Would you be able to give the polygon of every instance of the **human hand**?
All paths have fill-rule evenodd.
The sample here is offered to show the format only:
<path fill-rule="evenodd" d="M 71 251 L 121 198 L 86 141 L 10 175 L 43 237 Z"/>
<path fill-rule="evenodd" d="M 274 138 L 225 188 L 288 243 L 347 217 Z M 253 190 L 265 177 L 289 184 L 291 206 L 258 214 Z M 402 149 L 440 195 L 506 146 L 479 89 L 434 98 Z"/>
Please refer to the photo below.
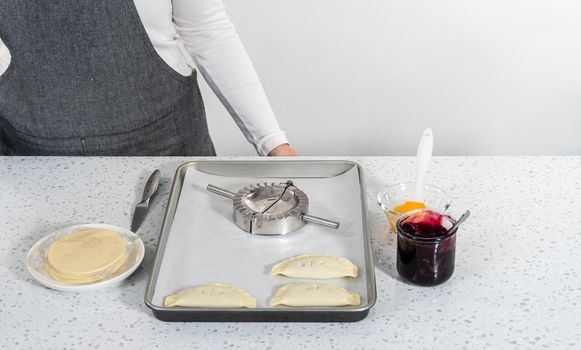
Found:
<path fill-rule="evenodd" d="M 298 154 L 290 145 L 285 143 L 278 146 L 271 151 L 268 155 L 269 156 L 298 156 Z"/>

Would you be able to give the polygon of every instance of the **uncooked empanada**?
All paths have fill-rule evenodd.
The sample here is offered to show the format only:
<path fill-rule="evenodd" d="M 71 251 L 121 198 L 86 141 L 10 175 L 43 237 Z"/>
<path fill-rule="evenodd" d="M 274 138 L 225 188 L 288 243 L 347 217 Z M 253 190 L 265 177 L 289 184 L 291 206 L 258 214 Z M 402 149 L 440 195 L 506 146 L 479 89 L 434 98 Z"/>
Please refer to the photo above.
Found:
<path fill-rule="evenodd" d="M 174 307 L 178 306 L 187 307 L 214 308 L 256 308 L 256 299 L 251 295 L 242 289 L 234 286 L 223 284 L 207 284 L 182 290 L 174 294 L 165 297 L 164 304 L 167 307 Z"/>
<path fill-rule="evenodd" d="M 304 306 L 335 306 L 360 305 L 360 295 L 357 293 L 353 293 L 339 286 L 326 284 L 312 283 L 303 283 L 301 284 L 289 284 L 285 285 L 278 290 L 272 298 L 270 302 L 271 306 L 283 305 L 299 307 Z"/>
<path fill-rule="evenodd" d="M 358 269 L 356 265 L 346 258 L 327 255 L 301 255 L 286 260 L 275 265 L 271 271 L 271 275 L 282 275 L 293 278 L 329 279 L 347 277 L 357 277 Z"/>

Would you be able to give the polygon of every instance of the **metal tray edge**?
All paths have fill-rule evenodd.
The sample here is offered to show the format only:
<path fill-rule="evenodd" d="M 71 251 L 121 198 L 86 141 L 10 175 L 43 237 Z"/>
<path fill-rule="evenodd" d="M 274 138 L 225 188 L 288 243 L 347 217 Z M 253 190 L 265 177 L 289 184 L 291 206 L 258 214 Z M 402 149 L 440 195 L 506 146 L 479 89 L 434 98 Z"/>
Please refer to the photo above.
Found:
<path fill-rule="evenodd" d="M 198 163 L 216 162 L 225 163 L 236 163 L 263 162 L 263 160 L 256 161 L 238 160 L 207 160 L 184 162 L 176 170 L 171 188 L 154 258 L 150 271 L 144 295 L 144 303 L 152 310 L 155 317 L 163 321 L 184 321 L 207 322 L 223 321 L 242 322 L 355 322 L 364 319 L 376 302 L 377 296 L 375 276 L 374 257 L 371 245 L 371 238 L 368 225 L 368 212 L 364 174 L 361 165 L 355 161 L 345 160 L 286 160 L 276 160 L 272 162 L 313 163 L 343 163 L 350 164 L 356 167 L 358 171 L 361 195 L 363 226 L 366 254 L 366 263 L 368 267 L 367 276 L 367 285 L 368 293 L 367 304 L 360 307 L 352 307 L 339 309 L 335 307 L 307 308 L 283 308 L 276 310 L 269 308 L 243 309 L 196 309 L 194 314 L 200 317 L 191 317 L 193 309 L 183 308 L 172 308 L 171 313 L 176 316 L 181 313 L 188 314 L 188 318 L 174 317 L 166 317 L 169 310 L 153 304 L 152 299 L 155 287 L 155 281 L 161 265 L 161 258 L 160 253 L 164 252 L 168 237 L 168 228 L 171 226 L 183 184 L 183 179 L 188 168 Z M 336 317 L 339 312 L 347 315 L 352 313 L 353 317 Z M 309 320 L 301 317 L 306 311 L 309 315 Z M 233 313 L 239 317 L 232 317 Z M 298 317 L 291 317 L 294 313 Z M 333 175 L 338 176 L 343 173 Z M 320 317 L 315 317 L 318 313 Z"/>

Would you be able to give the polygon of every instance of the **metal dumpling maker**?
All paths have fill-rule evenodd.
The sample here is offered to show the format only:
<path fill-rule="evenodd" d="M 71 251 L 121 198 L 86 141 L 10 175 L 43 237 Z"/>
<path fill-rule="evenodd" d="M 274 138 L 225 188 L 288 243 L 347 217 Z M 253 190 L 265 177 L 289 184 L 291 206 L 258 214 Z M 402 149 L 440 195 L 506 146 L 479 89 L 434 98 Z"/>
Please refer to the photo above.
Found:
<path fill-rule="evenodd" d="M 209 184 L 206 190 L 233 200 L 233 218 L 236 225 L 248 233 L 259 235 L 280 235 L 295 231 L 304 226 L 307 222 L 338 229 L 340 223 L 307 214 L 309 201 L 307 195 L 294 185 L 291 180 L 280 183 L 259 183 L 245 187 L 236 193 Z"/>

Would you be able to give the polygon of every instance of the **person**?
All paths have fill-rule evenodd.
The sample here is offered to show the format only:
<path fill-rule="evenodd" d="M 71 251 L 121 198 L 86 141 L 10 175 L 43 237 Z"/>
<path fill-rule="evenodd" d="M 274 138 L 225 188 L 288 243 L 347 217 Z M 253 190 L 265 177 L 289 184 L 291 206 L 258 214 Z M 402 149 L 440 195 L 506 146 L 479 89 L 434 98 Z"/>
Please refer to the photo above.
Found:
<path fill-rule="evenodd" d="M 208 129 L 203 102 L 197 82 L 198 69 L 259 155 L 296 155 L 277 121 L 250 60 L 220 0 L 127 0 L 121 1 L 67 0 L 63 1 L 19 0 L 0 6 L 0 140 L 2 153 L 10 155 L 126 155 L 175 155 L 212 156 L 216 154 Z"/>

